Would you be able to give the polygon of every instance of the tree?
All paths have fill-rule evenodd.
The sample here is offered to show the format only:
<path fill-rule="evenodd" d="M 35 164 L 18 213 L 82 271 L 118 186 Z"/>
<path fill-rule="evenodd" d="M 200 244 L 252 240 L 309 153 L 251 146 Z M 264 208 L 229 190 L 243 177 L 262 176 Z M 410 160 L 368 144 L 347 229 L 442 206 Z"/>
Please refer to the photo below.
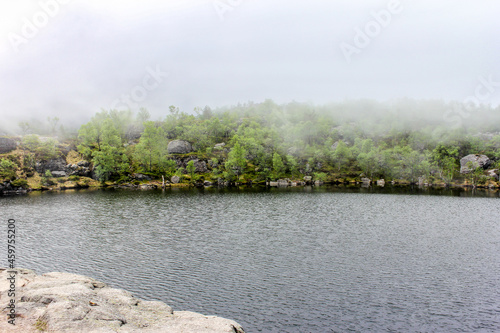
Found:
<path fill-rule="evenodd" d="M 149 121 L 149 122 L 144 123 L 144 131 L 141 136 L 139 143 L 135 147 L 135 158 L 140 161 L 142 165 L 146 166 L 146 170 L 151 173 L 153 164 L 156 164 L 159 159 L 158 142 L 158 128 L 155 127 L 154 122 Z"/>
<path fill-rule="evenodd" d="M 273 162 L 273 174 L 274 178 L 280 178 L 284 173 L 286 169 L 281 157 L 278 153 L 275 152 L 273 155 L 272 164 Z"/>
<path fill-rule="evenodd" d="M 350 152 L 349 149 L 342 140 L 340 140 L 337 145 L 333 154 L 333 158 L 335 162 L 335 164 L 339 172 L 340 172 L 342 167 L 344 167 L 348 164 L 350 156 Z"/>
<path fill-rule="evenodd" d="M 52 135 L 55 135 L 56 131 L 57 125 L 60 119 L 57 117 L 52 117 L 54 118 L 48 117 L 47 119 L 50 126 L 50 130 Z"/>
<path fill-rule="evenodd" d="M 237 141 L 231 150 L 228 155 L 228 158 L 225 164 L 225 168 L 226 170 L 225 174 L 225 178 L 232 180 L 236 177 L 237 178 L 243 173 L 245 166 L 246 168 L 247 161 L 245 157 L 247 153 L 245 149 L 241 147 Z"/>
<path fill-rule="evenodd" d="M 30 124 L 27 122 L 19 122 L 18 125 L 20 128 L 23 136 L 24 136 L 30 132 L 31 128 L 30 129 Z"/>
<path fill-rule="evenodd" d="M 293 177 L 298 175 L 298 164 L 295 158 L 291 155 L 287 155 L 286 157 L 288 168 L 289 171 L 292 176 Z"/>
<path fill-rule="evenodd" d="M 187 163 L 186 167 L 186 171 L 190 174 L 191 178 L 191 180 L 194 180 L 196 168 L 193 160 L 191 160 Z"/>

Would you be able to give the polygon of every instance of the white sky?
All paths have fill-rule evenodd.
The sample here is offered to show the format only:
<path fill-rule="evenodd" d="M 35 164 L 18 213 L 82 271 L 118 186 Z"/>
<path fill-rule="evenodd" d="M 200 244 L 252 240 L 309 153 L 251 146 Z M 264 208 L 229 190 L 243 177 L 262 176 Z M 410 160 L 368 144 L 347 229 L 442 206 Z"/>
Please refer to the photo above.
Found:
<path fill-rule="evenodd" d="M 340 47 L 342 42 L 355 47 L 355 29 L 377 29 L 377 24 L 372 14 L 387 10 L 396 0 L 331 1 L 321 0 L 300 1 L 290 0 L 186 0 L 160 1 L 51 0 L 8 0 L 0 4 L 0 115 L 4 121 L 33 116 L 41 119 L 56 115 L 63 119 L 93 114 L 103 108 L 146 107 L 157 117 L 166 114 L 170 104 L 190 113 L 197 106 L 222 106 L 251 100 L 257 102 L 270 98 L 280 103 L 294 100 L 322 103 L 347 99 L 368 98 L 383 100 L 403 97 L 462 101 L 470 96 L 475 96 L 480 77 L 494 81 L 492 87 L 479 89 L 481 102 L 497 105 L 500 100 L 500 18 L 500 2 L 495 0 L 461 1 L 400 0 L 399 12 L 391 14 L 389 23 L 374 31 L 368 45 L 361 47 L 347 61 Z M 147 75 L 155 69 L 162 73 L 158 82 Z M 135 93 L 131 101 L 126 102 L 120 96 Z M 28 28 L 35 23 L 35 30 Z"/>

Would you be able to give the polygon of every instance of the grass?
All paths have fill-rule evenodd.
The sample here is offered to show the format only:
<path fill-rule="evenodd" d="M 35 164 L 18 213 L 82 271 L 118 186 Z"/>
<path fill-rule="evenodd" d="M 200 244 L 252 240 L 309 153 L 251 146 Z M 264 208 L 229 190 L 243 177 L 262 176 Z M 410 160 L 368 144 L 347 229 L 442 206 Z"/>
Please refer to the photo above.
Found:
<path fill-rule="evenodd" d="M 34 325 L 37 330 L 42 331 L 46 331 L 47 329 L 48 324 L 46 320 L 42 319 L 42 317 L 39 317 L 35 323 Z"/>

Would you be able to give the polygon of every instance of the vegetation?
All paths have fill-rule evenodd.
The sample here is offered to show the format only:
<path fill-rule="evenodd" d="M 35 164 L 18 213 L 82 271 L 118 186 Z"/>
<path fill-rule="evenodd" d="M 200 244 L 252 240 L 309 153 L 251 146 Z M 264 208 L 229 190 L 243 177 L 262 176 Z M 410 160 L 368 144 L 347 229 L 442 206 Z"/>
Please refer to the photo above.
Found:
<path fill-rule="evenodd" d="M 149 112 L 143 109 L 135 116 L 129 111 L 102 111 L 95 114 L 88 123 L 81 126 L 76 137 L 66 139 L 78 152 L 71 152 L 72 159 L 81 158 L 92 162 L 96 177 L 101 181 L 130 181 L 130 174 L 142 173 L 158 179 L 175 175 L 192 182 L 200 179 L 223 180 L 230 183 L 239 182 L 276 180 L 280 178 L 301 179 L 307 175 L 318 181 L 351 180 L 366 177 L 372 179 L 398 180 L 413 183 L 423 180 L 430 183 L 450 184 L 459 181 L 466 181 L 475 185 L 489 181 L 481 168 L 465 176 L 460 174 L 460 158 L 470 154 L 486 154 L 496 165 L 500 164 L 500 110 L 482 106 L 467 110 L 475 113 L 466 123 L 458 127 L 444 119 L 449 110 L 456 110 L 456 104 L 432 101 L 400 101 L 386 104 L 367 101 L 350 102 L 320 106 L 301 103 L 278 105 L 269 99 L 261 103 L 249 103 L 213 110 L 208 107 L 194 110 L 196 114 L 183 113 L 176 106 L 170 106 L 163 120 L 151 121 Z M 22 140 L 23 164 L 26 172 L 34 169 L 35 161 L 51 159 L 62 155 L 56 139 L 41 140 L 32 134 L 34 126 L 24 122 L 19 124 L 24 136 Z M 181 156 L 168 155 L 167 144 L 174 139 L 189 141 L 195 150 L 185 162 Z M 0 176 L 6 178 L 15 176 L 16 163 L 3 158 L 0 162 Z M 196 172 L 195 159 L 207 162 L 208 173 L 201 175 Z M 58 118 L 49 118 L 48 132 L 57 133 Z M 51 175 L 45 174 L 43 180 L 49 184 Z M 479 121 L 489 116 L 487 122 Z"/>

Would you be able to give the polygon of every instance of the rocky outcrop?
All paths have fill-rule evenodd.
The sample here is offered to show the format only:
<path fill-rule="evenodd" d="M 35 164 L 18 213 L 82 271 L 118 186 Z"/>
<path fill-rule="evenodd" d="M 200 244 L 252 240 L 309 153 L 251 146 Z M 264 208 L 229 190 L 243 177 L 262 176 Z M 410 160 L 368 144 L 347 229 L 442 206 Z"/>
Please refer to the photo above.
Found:
<path fill-rule="evenodd" d="M 3 154 L 8 153 L 16 149 L 17 147 L 17 142 L 9 138 L 1 137 L 0 138 L 0 154 Z"/>
<path fill-rule="evenodd" d="M 9 310 L 8 305 L 11 297 L 8 296 L 10 285 L 8 278 L 14 275 L 7 270 L 0 268 L 0 303 L 3 318 L 0 322 L 0 332 L 49 332 L 72 333 L 83 332 L 87 333 L 122 332 L 197 332 L 204 333 L 213 332 L 244 333 L 242 327 L 234 321 L 214 316 L 207 316 L 193 312 L 179 311 L 173 311 L 171 307 L 162 302 L 156 301 L 144 301 L 134 297 L 128 291 L 110 288 L 106 284 L 85 276 L 66 273 L 50 273 L 39 275 L 30 270 L 24 269 L 16 269 L 15 327 L 6 321 Z"/>
<path fill-rule="evenodd" d="M 169 154 L 185 154 L 189 153 L 193 151 L 191 144 L 189 142 L 181 140 L 174 140 L 168 143 L 167 149 Z"/>
<path fill-rule="evenodd" d="M 0 182 L 0 195 L 12 195 L 25 194 L 29 191 L 24 188 L 20 186 L 15 186 L 9 181 L 5 181 L 7 182 Z"/>
<path fill-rule="evenodd" d="M 460 160 L 461 170 L 460 168 L 460 173 L 465 174 L 470 172 L 479 167 L 481 167 L 484 169 L 488 168 L 491 164 L 491 160 L 485 155 L 473 154 L 471 154 L 464 157 Z M 469 168 L 468 164 L 470 162 L 472 168 Z"/>
<path fill-rule="evenodd" d="M 66 167 L 66 171 L 69 176 L 75 175 L 78 176 L 90 177 L 91 175 L 90 162 L 83 160 L 75 164 L 68 164 Z"/>
<path fill-rule="evenodd" d="M 43 176 L 47 170 L 51 172 L 53 175 L 53 172 L 66 172 L 66 167 L 67 165 L 65 160 L 61 157 L 62 158 L 49 159 L 51 160 L 37 162 L 35 166 L 35 169 L 39 174 Z"/>
<path fill-rule="evenodd" d="M 197 159 L 195 160 L 194 161 L 194 165 L 196 169 L 195 172 L 200 173 L 207 173 L 208 171 L 207 164 L 205 161 L 201 161 Z"/>

